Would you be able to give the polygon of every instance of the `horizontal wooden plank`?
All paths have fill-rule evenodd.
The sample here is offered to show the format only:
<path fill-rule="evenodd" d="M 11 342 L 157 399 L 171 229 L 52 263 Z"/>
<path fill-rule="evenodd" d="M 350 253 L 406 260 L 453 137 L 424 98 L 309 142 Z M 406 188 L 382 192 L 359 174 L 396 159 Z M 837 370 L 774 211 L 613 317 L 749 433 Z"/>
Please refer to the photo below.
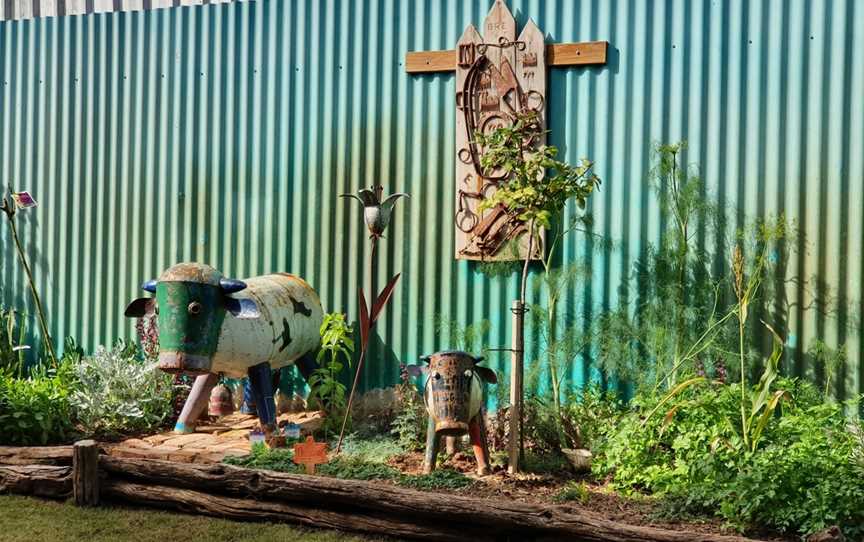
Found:
<path fill-rule="evenodd" d="M 607 51 L 608 42 L 604 41 L 596 41 L 594 42 L 571 43 L 553 44 L 547 45 L 547 65 L 552 66 L 598 65 L 605 64 Z"/>
<path fill-rule="evenodd" d="M 592 42 L 546 44 L 547 65 L 554 66 L 601 65 L 606 63 L 608 41 L 596 41 Z M 441 50 L 437 51 L 415 51 L 406 53 L 405 65 L 407 73 L 427 73 L 452 71 L 456 70 L 457 56 L 456 50 Z"/>
<path fill-rule="evenodd" d="M 457 54 L 455 50 L 445 50 L 441 51 L 431 51 L 407 52 L 405 64 L 407 73 L 425 73 L 455 71 L 457 60 Z"/>

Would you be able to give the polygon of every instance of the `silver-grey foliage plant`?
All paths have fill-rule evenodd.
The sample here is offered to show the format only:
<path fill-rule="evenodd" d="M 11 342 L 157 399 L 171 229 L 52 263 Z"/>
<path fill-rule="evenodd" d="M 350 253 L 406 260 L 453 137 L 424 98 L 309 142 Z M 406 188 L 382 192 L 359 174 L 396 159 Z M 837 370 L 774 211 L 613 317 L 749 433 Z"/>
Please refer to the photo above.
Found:
<path fill-rule="evenodd" d="M 171 412 L 172 385 L 171 376 L 140 360 L 136 349 L 119 342 L 112 349 L 99 346 L 93 354 L 82 359 L 75 368 L 78 384 L 71 397 L 71 403 L 75 416 L 83 432 L 95 435 L 109 435 L 158 427 Z"/>

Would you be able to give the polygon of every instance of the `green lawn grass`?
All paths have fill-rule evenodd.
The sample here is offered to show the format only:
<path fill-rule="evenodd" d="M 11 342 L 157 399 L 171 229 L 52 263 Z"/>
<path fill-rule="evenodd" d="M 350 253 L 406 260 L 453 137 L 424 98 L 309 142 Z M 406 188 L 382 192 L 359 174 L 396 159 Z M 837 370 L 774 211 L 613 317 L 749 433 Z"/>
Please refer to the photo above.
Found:
<path fill-rule="evenodd" d="M 337 542 L 361 542 L 371 540 L 334 531 L 310 530 L 282 524 L 241 522 L 152 510 L 121 507 L 78 508 L 71 504 L 17 496 L 0 496 L 0 542 L 67 541 L 103 542 L 146 541 L 188 541 L 263 542 L 270 541 Z"/>

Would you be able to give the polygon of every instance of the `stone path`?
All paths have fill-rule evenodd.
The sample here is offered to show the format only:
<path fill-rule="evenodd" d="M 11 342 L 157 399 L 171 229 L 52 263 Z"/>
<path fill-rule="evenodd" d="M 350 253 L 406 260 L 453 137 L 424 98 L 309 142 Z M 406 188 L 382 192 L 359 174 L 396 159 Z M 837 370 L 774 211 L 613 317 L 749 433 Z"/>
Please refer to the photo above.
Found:
<path fill-rule="evenodd" d="M 226 456 L 241 456 L 250 454 L 249 431 L 258 424 L 257 417 L 238 413 L 218 419 L 215 423 L 201 423 L 194 433 L 186 434 L 167 432 L 141 438 L 133 438 L 117 443 L 103 445 L 107 453 L 112 456 L 132 458 L 158 459 L 189 463 L 219 463 Z M 301 432 L 305 434 L 319 427 L 323 420 L 323 412 L 284 413 L 277 418 L 280 426 L 290 423 L 301 425 Z"/>

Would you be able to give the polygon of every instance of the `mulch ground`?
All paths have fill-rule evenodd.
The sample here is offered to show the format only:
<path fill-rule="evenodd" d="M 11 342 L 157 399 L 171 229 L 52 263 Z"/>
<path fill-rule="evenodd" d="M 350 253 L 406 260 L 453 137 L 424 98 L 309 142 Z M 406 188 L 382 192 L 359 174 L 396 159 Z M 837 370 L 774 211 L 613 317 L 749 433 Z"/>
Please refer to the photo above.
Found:
<path fill-rule="evenodd" d="M 228 456 L 243 456 L 250 452 L 248 433 L 257 423 L 257 418 L 251 415 L 236 414 L 199 426 L 195 433 L 179 435 L 169 431 L 154 435 L 131 438 L 104 446 L 108 454 L 120 457 L 157 459 L 193 463 L 218 463 Z M 513 477 L 497 466 L 489 476 L 479 477 L 475 474 L 476 464 L 472 454 L 460 451 L 451 456 L 439 455 L 439 468 L 450 468 L 461 472 L 478 482 L 461 489 L 442 489 L 437 491 L 491 499 L 513 499 L 529 503 L 550 504 L 566 484 L 580 478 L 571 472 L 556 474 L 520 474 Z M 719 534 L 736 534 L 719 520 L 711 519 L 696 521 L 674 521 L 660 517 L 658 504 L 648 497 L 630 498 L 614 493 L 606 486 L 586 477 L 583 481 L 587 494 L 580 500 L 567 501 L 560 506 L 599 514 L 608 519 L 633 525 L 648 526 L 680 531 Z M 388 461 L 388 465 L 406 474 L 422 474 L 423 453 L 416 452 L 395 456 Z M 321 412 L 302 412 L 279 415 L 280 426 L 291 422 L 308 429 L 318 426 L 322 420 Z M 751 536 L 766 540 L 779 541 L 798 540 L 793 537 L 783 537 L 769 533 L 747 533 Z"/>

